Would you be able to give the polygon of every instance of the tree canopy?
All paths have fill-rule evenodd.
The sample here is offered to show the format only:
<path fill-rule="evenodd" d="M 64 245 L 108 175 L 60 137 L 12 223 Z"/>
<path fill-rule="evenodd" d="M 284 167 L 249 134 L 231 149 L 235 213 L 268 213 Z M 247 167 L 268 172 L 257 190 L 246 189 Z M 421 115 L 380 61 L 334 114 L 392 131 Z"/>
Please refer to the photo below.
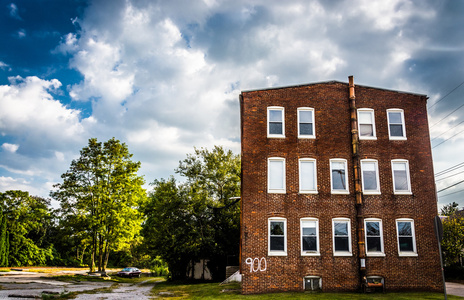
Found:
<path fill-rule="evenodd" d="M 186 178 L 185 183 L 177 183 L 174 177 L 153 181 L 153 190 L 149 196 L 149 200 L 144 207 L 146 218 L 142 232 L 152 254 L 161 256 L 167 263 L 174 279 L 186 277 L 188 266 L 201 259 L 208 259 L 208 268 L 211 272 L 214 279 L 220 279 L 226 276 L 224 272 L 228 256 L 238 256 L 240 234 L 239 229 L 240 207 L 236 197 L 240 195 L 240 157 L 216 145 L 212 151 L 205 149 L 195 149 L 194 154 L 188 154 L 186 159 L 180 162 L 176 172 Z"/>
<path fill-rule="evenodd" d="M 52 197 L 60 201 L 62 218 L 67 225 L 72 228 L 72 237 L 80 239 L 83 246 L 87 246 L 90 250 L 89 268 L 93 271 L 96 264 L 99 271 L 105 272 L 108 261 L 110 251 L 119 249 L 128 245 L 131 240 L 141 227 L 142 215 L 137 208 L 145 201 L 146 197 L 145 191 L 142 187 L 144 179 L 136 174 L 140 167 L 140 162 L 133 162 L 127 146 L 114 138 L 102 143 L 93 137 L 80 152 L 80 157 L 72 162 L 69 170 L 62 175 L 63 182 L 54 186 L 56 190 L 51 193 Z"/>
<path fill-rule="evenodd" d="M 20 191 L 7 191 L 0 194 L 0 217 L 1 221 L 0 234 L 0 266 L 20 266 L 43 265 L 53 258 L 52 251 L 52 245 L 49 244 L 46 238 L 47 232 L 52 225 L 52 218 L 48 208 L 49 204 L 49 200 L 38 197 L 30 196 L 28 192 Z"/>

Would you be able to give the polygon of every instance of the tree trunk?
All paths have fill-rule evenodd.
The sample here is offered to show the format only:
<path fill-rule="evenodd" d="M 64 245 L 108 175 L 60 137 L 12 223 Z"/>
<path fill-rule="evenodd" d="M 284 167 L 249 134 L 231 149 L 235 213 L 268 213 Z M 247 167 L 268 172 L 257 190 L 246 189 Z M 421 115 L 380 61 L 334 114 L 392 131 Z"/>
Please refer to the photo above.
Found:
<path fill-rule="evenodd" d="M 107 270 L 106 269 L 109 257 L 109 247 L 110 243 L 108 240 L 106 241 L 105 250 L 104 263 L 103 267 L 103 271 Z"/>

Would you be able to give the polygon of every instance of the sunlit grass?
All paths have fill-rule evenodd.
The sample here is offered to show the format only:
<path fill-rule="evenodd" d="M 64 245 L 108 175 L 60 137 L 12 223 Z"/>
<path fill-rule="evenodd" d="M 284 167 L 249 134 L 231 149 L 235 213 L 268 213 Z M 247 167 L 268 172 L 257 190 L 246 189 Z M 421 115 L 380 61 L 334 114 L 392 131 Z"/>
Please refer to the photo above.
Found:
<path fill-rule="evenodd" d="M 275 299 L 279 300 L 284 299 L 304 299 L 327 300 L 344 300 L 348 299 L 353 300 L 435 300 L 442 300 L 444 296 L 440 293 L 419 292 L 397 293 L 371 293 L 367 294 L 357 293 L 314 293 L 304 292 L 298 293 L 294 292 L 282 293 L 274 293 L 254 295 L 240 295 L 240 283 L 233 283 L 225 285 L 220 285 L 217 283 L 202 283 L 194 284 L 188 283 L 162 282 L 155 285 L 152 291 L 152 296 L 163 298 L 176 299 Z M 448 299 L 452 300 L 463 299 L 462 297 L 452 296 L 448 295 Z"/>

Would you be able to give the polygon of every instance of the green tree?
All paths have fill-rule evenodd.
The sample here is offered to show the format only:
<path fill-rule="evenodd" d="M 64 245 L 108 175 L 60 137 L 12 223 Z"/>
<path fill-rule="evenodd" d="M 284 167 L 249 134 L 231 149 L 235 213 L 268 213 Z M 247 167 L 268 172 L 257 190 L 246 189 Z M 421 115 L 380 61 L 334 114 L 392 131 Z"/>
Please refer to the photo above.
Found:
<path fill-rule="evenodd" d="M 440 212 L 441 215 L 446 216 L 450 216 L 457 212 L 459 204 L 455 202 L 454 202 L 443 206 L 443 207 Z"/>
<path fill-rule="evenodd" d="M 457 264 L 464 253 L 464 216 L 460 215 L 456 215 L 451 217 L 446 218 L 443 222 L 443 233 L 442 248 L 444 256 L 445 261 L 447 265 L 452 265 Z"/>
<path fill-rule="evenodd" d="M 94 272 L 96 264 L 99 272 L 105 272 L 109 257 L 110 251 L 118 250 L 126 246 L 140 229 L 142 217 L 137 208 L 143 203 L 146 198 L 145 191 L 142 187 L 144 179 L 136 174 L 140 167 L 140 162 L 133 162 L 127 146 L 113 138 L 104 143 L 99 142 L 93 137 L 89 142 L 80 152 L 80 157 L 72 162 L 69 170 L 62 175 L 63 183 L 55 185 L 56 190 L 51 193 L 52 197 L 60 201 L 62 218 L 66 220 L 66 224 L 73 229 L 75 238 L 80 238 L 82 247 L 88 247 L 90 250 L 89 269 Z"/>
<path fill-rule="evenodd" d="M 180 162 L 176 172 L 185 177 L 187 182 L 179 185 L 174 178 L 157 180 L 153 184 L 153 190 L 145 207 L 144 212 L 147 218 L 142 231 L 146 241 L 152 250 L 152 257 L 159 255 L 168 265 L 174 279 L 185 277 L 188 265 L 200 259 L 205 259 L 209 260 L 208 267 L 214 279 L 222 279 L 225 275 L 225 268 L 228 256 L 238 256 L 240 232 L 239 230 L 240 206 L 237 198 L 240 194 L 240 157 L 216 145 L 212 151 L 204 149 L 195 149 L 194 154 L 188 154 L 186 159 Z"/>
<path fill-rule="evenodd" d="M 0 258 L 2 265 L 19 266 L 44 265 L 53 258 L 53 246 L 46 240 L 47 232 L 52 225 L 52 218 L 49 209 L 49 200 L 38 197 L 30 196 L 28 192 L 20 191 L 7 191 L 4 193 L 0 193 L 0 204 L 2 212 L 1 245 L 0 244 L 1 252 Z"/>

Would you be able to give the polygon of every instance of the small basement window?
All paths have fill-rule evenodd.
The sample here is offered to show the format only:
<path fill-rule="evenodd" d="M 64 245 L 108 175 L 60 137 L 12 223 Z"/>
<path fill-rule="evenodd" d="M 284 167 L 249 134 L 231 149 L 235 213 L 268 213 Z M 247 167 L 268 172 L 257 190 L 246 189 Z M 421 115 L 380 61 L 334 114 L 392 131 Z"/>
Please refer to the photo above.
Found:
<path fill-rule="evenodd" d="M 304 290 L 307 291 L 317 291 L 321 290 L 322 282 L 322 281 L 321 277 L 317 276 L 306 276 L 308 277 L 304 277 Z"/>
<path fill-rule="evenodd" d="M 366 281 L 366 283 L 364 287 L 364 291 L 367 292 L 383 292 L 384 290 L 384 278 L 380 276 L 367 276 Z"/>

